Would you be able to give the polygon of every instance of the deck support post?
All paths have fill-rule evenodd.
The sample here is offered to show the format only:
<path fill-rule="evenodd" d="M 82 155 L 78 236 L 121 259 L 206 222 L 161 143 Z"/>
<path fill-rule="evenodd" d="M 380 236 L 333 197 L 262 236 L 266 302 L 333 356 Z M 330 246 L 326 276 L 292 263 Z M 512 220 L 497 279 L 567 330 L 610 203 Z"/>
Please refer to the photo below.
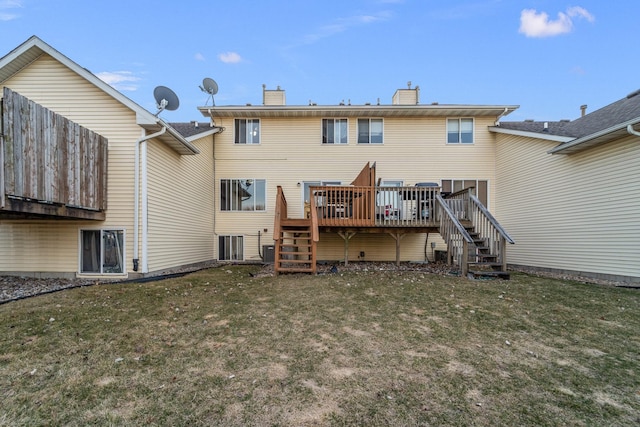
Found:
<path fill-rule="evenodd" d="M 336 233 L 344 240 L 344 265 L 347 266 L 348 264 L 348 253 L 349 241 L 352 237 L 356 235 L 356 232 L 351 232 L 347 231 L 348 232 L 340 232 Z"/>
<path fill-rule="evenodd" d="M 388 234 L 395 240 L 396 244 L 396 266 L 400 266 L 400 243 L 401 239 L 405 236 L 405 233 L 397 233 L 399 232 L 393 233 L 389 232 Z"/>

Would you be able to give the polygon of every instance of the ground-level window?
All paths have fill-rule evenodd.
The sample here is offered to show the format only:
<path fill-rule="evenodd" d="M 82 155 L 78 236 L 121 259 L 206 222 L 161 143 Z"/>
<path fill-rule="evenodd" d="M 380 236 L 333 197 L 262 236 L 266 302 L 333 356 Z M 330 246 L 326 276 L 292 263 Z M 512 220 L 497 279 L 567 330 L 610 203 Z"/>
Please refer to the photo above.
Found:
<path fill-rule="evenodd" d="M 220 179 L 220 207 L 221 211 L 266 211 L 266 181 L 263 179 Z"/>
<path fill-rule="evenodd" d="M 447 143 L 452 144 L 460 143 L 465 144 L 472 144 L 474 141 L 474 123 L 473 118 L 462 118 L 458 119 L 447 119 Z"/>
<path fill-rule="evenodd" d="M 124 230 L 81 230 L 80 244 L 81 248 L 80 273 L 97 274 L 122 274 L 125 272 L 124 265 Z"/>
<path fill-rule="evenodd" d="M 243 236 L 231 235 L 226 236 L 219 236 L 219 247 L 218 256 L 219 260 L 234 260 L 240 261 L 244 259 L 243 244 Z"/>
<path fill-rule="evenodd" d="M 260 119 L 235 119 L 235 144 L 260 144 Z"/>
<path fill-rule="evenodd" d="M 488 180 L 479 180 L 469 179 L 465 180 L 455 179 L 443 179 L 441 182 L 441 191 L 444 193 L 453 193 L 470 187 L 474 187 L 474 193 L 484 206 L 488 208 Z"/>
<path fill-rule="evenodd" d="M 347 119 L 322 119 L 322 144 L 347 144 Z"/>
<path fill-rule="evenodd" d="M 358 144 L 383 144 L 383 119 L 358 119 Z"/>

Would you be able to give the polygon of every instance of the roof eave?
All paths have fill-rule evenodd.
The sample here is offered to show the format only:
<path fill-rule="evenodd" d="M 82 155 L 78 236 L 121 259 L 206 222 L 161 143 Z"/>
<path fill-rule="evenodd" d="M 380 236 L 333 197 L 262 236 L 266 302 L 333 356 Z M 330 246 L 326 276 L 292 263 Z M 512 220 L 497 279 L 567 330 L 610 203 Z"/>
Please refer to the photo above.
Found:
<path fill-rule="evenodd" d="M 484 116 L 491 117 L 508 114 L 516 110 L 520 106 L 510 105 L 441 105 L 345 105 L 331 106 L 327 105 L 319 106 L 315 105 L 279 106 L 266 106 L 262 105 L 197 107 L 204 117 L 323 117 L 331 116 L 340 117 L 354 117 L 366 115 L 383 117 L 388 116 L 412 116 L 416 117 L 445 116 L 449 115 L 454 116 L 466 115 L 471 116 Z"/>
<path fill-rule="evenodd" d="M 543 133 L 533 132 L 510 129 L 505 129 L 498 126 L 491 126 L 487 129 L 492 132 L 525 137 L 540 139 L 557 142 L 565 143 L 573 140 L 575 138 Z"/>
<path fill-rule="evenodd" d="M 627 128 L 630 124 L 632 126 L 640 124 L 640 117 L 638 117 L 625 122 L 624 122 L 602 130 L 586 136 L 572 140 L 573 141 L 561 144 L 548 151 L 549 154 L 569 154 L 587 149 L 594 146 L 628 135 Z"/>
<path fill-rule="evenodd" d="M 160 125 L 161 120 L 139 105 L 60 52 L 36 36 L 32 36 L 22 44 L 0 59 L 0 84 L 22 70 L 42 55 L 46 54 L 54 58 L 68 68 L 131 110 L 136 113 L 136 124 L 146 129 L 157 130 L 166 125 L 169 132 L 160 139 L 180 154 L 196 154 L 200 152 L 175 131 L 172 127 L 165 123 Z"/>

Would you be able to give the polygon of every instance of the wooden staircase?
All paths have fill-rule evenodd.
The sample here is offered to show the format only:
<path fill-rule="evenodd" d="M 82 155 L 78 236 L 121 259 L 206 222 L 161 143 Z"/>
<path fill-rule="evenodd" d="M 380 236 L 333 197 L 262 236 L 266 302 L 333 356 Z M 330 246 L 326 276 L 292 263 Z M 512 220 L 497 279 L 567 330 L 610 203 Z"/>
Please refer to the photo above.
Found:
<path fill-rule="evenodd" d="M 276 242 L 274 269 L 276 274 L 283 273 L 316 273 L 316 244 L 313 238 L 311 219 L 282 219 L 280 227 L 280 234 Z"/>
<path fill-rule="evenodd" d="M 487 238 L 481 237 L 479 232 L 475 231 L 475 226 L 468 221 L 464 221 L 463 225 L 469 235 L 473 240 L 473 245 L 471 257 L 476 259 L 469 261 L 468 277 L 473 279 L 490 278 L 498 278 L 506 280 L 510 280 L 510 273 L 504 270 L 504 266 L 499 260 L 499 255 L 492 252 Z"/>
<path fill-rule="evenodd" d="M 319 239 L 316 210 L 312 200 L 312 209 L 309 218 L 288 218 L 287 211 L 287 203 L 282 188 L 277 186 L 276 212 L 274 226 L 275 255 L 274 264 L 274 271 L 276 275 L 283 273 L 309 273 L 316 274 L 316 247 Z"/>

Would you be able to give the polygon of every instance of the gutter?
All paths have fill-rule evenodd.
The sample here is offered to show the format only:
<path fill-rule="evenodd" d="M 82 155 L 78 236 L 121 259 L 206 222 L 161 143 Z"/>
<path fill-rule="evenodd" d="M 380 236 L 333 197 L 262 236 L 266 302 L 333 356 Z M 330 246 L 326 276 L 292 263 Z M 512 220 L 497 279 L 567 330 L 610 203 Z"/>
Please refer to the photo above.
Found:
<path fill-rule="evenodd" d="M 142 137 L 136 141 L 135 148 L 134 183 L 134 230 L 133 271 L 137 272 L 139 269 L 139 238 L 140 194 L 140 183 L 141 165 L 142 167 L 142 220 L 143 224 L 142 229 L 142 241 L 143 245 L 142 256 L 143 263 L 142 268 L 143 273 L 148 272 L 147 257 L 147 181 L 146 150 L 146 141 L 162 135 L 167 131 L 167 126 L 163 126 L 161 130 L 155 133 L 148 135 Z M 144 155 L 141 156 L 140 150 L 144 148 Z"/>
<path fill-rule="evenodd" d="M 627 131 L 630 135 L 634 135 L 640 137 L 640 132 L 636 131 L 630 123 L 627 127 Z"/>

